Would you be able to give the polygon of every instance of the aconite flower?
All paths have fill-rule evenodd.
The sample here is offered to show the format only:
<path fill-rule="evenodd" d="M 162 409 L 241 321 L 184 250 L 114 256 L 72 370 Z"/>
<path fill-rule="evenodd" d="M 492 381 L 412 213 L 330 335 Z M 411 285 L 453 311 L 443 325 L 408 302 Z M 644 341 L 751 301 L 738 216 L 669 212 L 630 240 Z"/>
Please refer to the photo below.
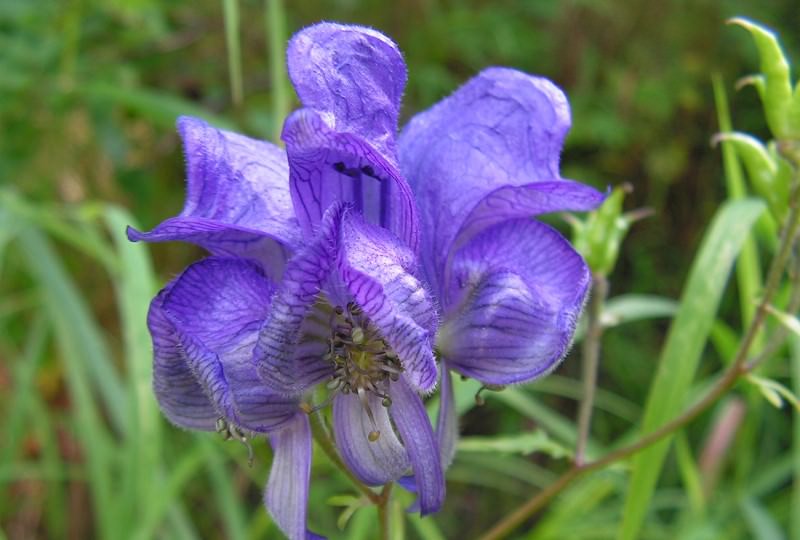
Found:
<path fill-rule="evenodd" d="M 372 487 L 396 480 L 417 493 L 420 513 L 436 512 L 444 501 L 443 469 L 452 457 L 456 428 L 449 374 L 443 369 L 441 406 L 436 431 L 430 426 L 421 396 L 436 390 L 440 364 L 491 385 L 524 382 L 551 370 L 565 354 L 589 284 L 585 263 L 555 230 L 530 218 L 544 212 L 591 209 L 603 199 L 595 189 L 559 178 L 558 157 L 570 117 L 564 95 L 548 81 L 508 69 L 487 69 L 443 102 L 412 119 L 398 139 L 397 124 L 407 70 L 397 46 L 382 34 L 368 28 L 322 23 L 302 30 L 290 40 L 287 57 L 290 77 L 303 107 L 286 119 L 282 135 L 286 150 L 187 118 L 178 120 L 187 159 L 187 197 L 183 212 L 146 233 L 129 230 L 131 240 L 192 242 L 206 248 L 212 255 L 190 266 L 163 289 L 151 304 L 149 323 L 154 345 L 154 387 L 163 412 L 176 425 L 243 438 L 253 433 L 267 434 L 275 453 L 265 498 L 267 507 L 287 537 L 305 538 L 312 442 L 307 412 L 332 402 L 333 434 L 343 461 L 358 479 Z M 326 386 L 327 398 L 319 403 L 308 403 L 317 384 Z"/>

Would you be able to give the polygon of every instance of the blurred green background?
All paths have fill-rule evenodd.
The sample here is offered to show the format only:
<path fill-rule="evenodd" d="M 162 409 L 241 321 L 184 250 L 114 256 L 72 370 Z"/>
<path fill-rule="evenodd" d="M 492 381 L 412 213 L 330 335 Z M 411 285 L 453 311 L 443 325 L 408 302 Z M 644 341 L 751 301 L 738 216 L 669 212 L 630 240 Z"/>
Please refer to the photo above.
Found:
<path fill-rule="evenodd" d="M 249 470 L 243 446 L 172 429 L 159 415 L 149 390 L 150 342 L 143 325 L 147 302 L 158 287 L 202 253 L 183 245 L 131 246 L 124 241 L 124 225 L 133 219 L 145 229 L 180 211 L 183 195 L 183 160 L 174 122 L 178 114 L 199 115 L 218 125 L 270 140 L 281 127 L 274 108 L 287 84 L 270 60 L 280 26 L 287 35 L 320 19 L 367 24 L 390 35 L 404 52 L 409 71 L 403 119 L 433 104 L 487 65 L 505 65 L 551 78 L 568 93 L 574 121 L 561 162 L 564 175 L 602 187 L 628 182 L 634 187 L 625 207 L 651 207 L 655 214 L 632 229 L 611 282 L 611 295 L 636 292 L 677 298 L 702 232 L 725 194 L 720 154 L 709 142 L 717 127 L 710 74 L 719 73 L 728 91 L 736 129 L 769 138 L 754 90 L 733 91 L 734 80 L 757 69 L 755 49 L 744 31 L 723 25 L 726 18 L 743 14 L 777 29 L 790 58 L 798 58 L 800 15 L 796 1 L 542 1 L 414 0 L 393 2 L 341 0 L 275 3 L 258 1 L 116 0 L 0 0 L 0 427 L 0 538 L 280 538 L 260 503 L 270 459 L 268 444 L 256 442 L 257 464 Z M 678 447 L 697 454 L 718 416 L 743 405 L 749 412 L 726 456 L 718 459 L 701 520 L 684 485 L 678 458 L 669 460 L 643 534 L 648 538 L 784 538 L 791 516 L 791 415 L 743 396 L 724 402 L 681 435 Z M 447 506 L 433 519 L 409 521 L 408 538 L 471 538 L 551 480 L 566 463 L 544 453 L 515 452 L 500 461 L 490 452 L 464 451 L 449 472 Z M 668 320 L 631 323 L 606 335 L 594 432 L 596 449 L 612 444 L 638 421 Z M 490 396 L 485 407 L 471 407 L 471 387 L 463 387 L 463 431 L 467 437 L 545 428 L 556 443 L 572 445 L 580 368 L 576 351 L 553 376 L 537 384 Z M 519 538 L 613 538 L 625 487 L 623 470 L 610 469 L 569 489 L 531 531 L 517 531 Z M 320 459 L 314 470 L 310 519 L 314 529 L 341 538 L 375 538 L 374 509 L 357 510 L 344 531 L 337 529 L 337 495 L 353 493 L 346 480 Z M 725 296 L 717 339 L 724 344 L 726 328 L 741 328 L 735 290 Z M 705 377 L 721 366 L 720 347 L 708 350 L 700 369 Z"/>

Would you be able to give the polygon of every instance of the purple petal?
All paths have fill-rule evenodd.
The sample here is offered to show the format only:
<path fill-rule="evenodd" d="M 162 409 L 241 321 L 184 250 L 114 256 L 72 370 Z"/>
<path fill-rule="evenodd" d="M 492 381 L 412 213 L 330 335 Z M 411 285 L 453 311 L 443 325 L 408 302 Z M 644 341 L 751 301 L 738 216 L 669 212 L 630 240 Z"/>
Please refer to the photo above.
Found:
<path fill-rule="evenodd" d="M 197 380 L 211 398 L 220 416 L 249 431 L 266 432 L 277 428 L 290 419 L 298 409 L 296 401 L 272 393 L 259 381 L 252 363 L 252 353 L 258 334 L 258 329 L 268 310 L 270 297 L 274 289 L 257 263 L 253 261 L 212 257 L 191 265 L 175 281 L 163 298 L 163 312 L 174 329 L 182 354 Z"/>
<path fill-rule="evenodd" d="M 299 228 L 293 212 L 288 182 L 288 165 L 284 151 L 270 143 L 259 141 L 234 133 L 216 129 L 201 120 L 182 116 L 177 123 L 183 140 L 187 165 L 187 194 L 184 208 L 178 216 L 165 221 L 150 232 L 144 233 L 129 228 L 129 239 L 157 242 L 179 240 L 198 244 L 214 254 L 257 258 L 271 271 L 280 272 L 286 257 L 286 251 L 299 243 Z"/>
<path fill-rule="evenodd" d="M 307 540 L 323 538 L 307 530 L 306 525 L 312 447 L 310 426 L 307 414 L 297 413 L 286 427 L 269 435 L 269 440 L 274 452 L 270 474 L 265 493 L 265 504 L 274 521 L 285 535 L 291 540 Z"/>
<path fill-rule="evenodd" d="M 444 288 L 441 282 L 453 243 L 468 216 L 485 197 L 499 188 L 560 180 L 559 157 L 564 137 L 570 126 L 570 111 L 564 94 L 549 81 L 506 68 L 489 68 L 473 78 L 453 94 L 430 109 L 414 117 L 403 131 L 399 140 L 401 170 L 412 186 L 419 205 L 421 226 L 425 232 L 421 253 L 426 278 L 439 292 Z M 565 210 L 573 206 L 568 193 L 565 201 L 553 200 L 544 211 Z M 514 198 L 526 199 L 531 193 L 520 189 Z"/>
<path fill-rule="evenodd" d="M 417 487 L 421 516 L 440 510 L 445 496 L 445 487 L 440 454 L 435 436 L 420 396 L 401 379 L 389 385 L 389 391 L 392 402 L 390 413 L 399 434 L 408 453 Z"/>
<path fill-rule="evenodd" d="M 406 81 L 406 67 L 398 47 L 386 36 L 370 28 L 329 23 L 320 23 L 300 31 L 290 40 L 287 51 L 287 60 L 290 77 L 302 104 L 332 119 L 334 131 L 354 133 L 386 155 L 395 155 L 395 137 L 401 100 Z"/>
<path fill-rule="evenodd" d="M 398 479 L 409 470 L 409 463 L 406 451 L 396 435 L 386 409 L 381 403 L 381 399 L 370 392 L 364 396 L 375 420 L 375 426 L 371 423 L 358 395 L 340 393 L 334 398 L 333 409 L 333 427 L 337 446 L 342 458 L 348 467 L 363 483 L 373 486 L 381 485 Z M 379 432 L 378 440 L 371 442 L 368 438 L 373 429 Z"/>
<path fill-rule="evenodd" d="M 590 211 L 602 203 L 605 196 L 594 188 L 580 183 L 568 180 L 536 182 L 520 186 L 503 186 L 489 193 L 475 205 L 464 221 L 450 249 L 451 253 L 480 231 L 494 225 L 512 218 L 529 217 L 557 211 Z"/>
<path fill-rule="evenodd" d="M 176 425 L 190 429 L 212 431 L 216 429 L 216 420 L 220 416 L 203 388 L 197 380 L 183 354 L 174 328 L 165 315 L 163 309 L 163 299 L 169 290 L 169 286 L 159 293 L 150 304 L 147 321 L 152 339 L 154 352 L 153 385 L 156 397 L 161 408 L 167 418 Z"/>
<path fill-rule="evenodd" d="M 442 370 L 442 377 L 440 389 L 440 396 L 439 409 L 437 417 L 436 434 L 442 463 L 442 467 L 445 471 L 451 464 L 456 451 L 456 445 L 458 437 L 458 419 L 455 404 L 452 379 L 450 371 L 443 360 L 441 368 Z"/>
<path fill-rule="evenodd" d="M 297 217 L 306 235 L 316 228 L 328 207 L 335 202 L 349 203 L 369 221 L 390 230 L 413 250 L 417 249 L 419 235 L 415 205 L 411 189 L 398 171 L 394 154 L 383 154 L 371 145 L 372 141 L 363 139 L 357 134 L 336 131 L 326 122 L 327 118 L 310 109 L 302 109 L 290 115 L 284 126 L 282 137 L 286 144 L 290 168 L 291 195 Z"/>
<path fill-rule="evenodd" d="M 327 339 L 327 335 L 306 336 L 304 329 L 312 322 L 309 318 L 325 283 L 329 280 L 336 259 L 339 242 L 339 229 L 344 208 L 337 204 L 328 209 L 314 238 L 298 250 L 294 257 L 288 262 L 280 288 L 272 299 L 271 308 L 261 328 L 254 356 L 259 376 L 264 384 L 276 391 L 286 394 L 298 394 L 310 386 L 330 376 L 332 368 L 329 362 L 324 362 L 314 341 L 303 341 L 308 338 Z M 317 331 L 325 332 L 324 324 Z"/>
<path fill-rule="evenodd" d="M 448 305 L 455 306 L 447 315 L 437 339 L 437 345 L 448 366 L 465 375 L 490 384 L 509 384 L 527 381 L 547 373 L 554 369 L 567 351 L 590 284 L 589 270 L 581 257 L 558 232 L 546 225 L 532 220 L 516 219 L 495 225 L 481 232 L 456 253 L 453 263 L 453 281 L 450 286 Z"/>
<path fill-rule="evenodd" d="M 355 300 L 381 332 L 382 336 L 397 354 L 405 370 L 404 376 L 415 389 L 425 392 L 432 391 L 436 384 L 437 370 L 433 354 L 433 337 L 436 327 L 437 318 L 434 306 L 422 283 L 413 276 L 415 261 L 413 253 L 402 245 L 385 230 L 367 223 L 356 214 L 347 213 L 342 221 L 341 234 L 340 270 L 342 279 Z"/>

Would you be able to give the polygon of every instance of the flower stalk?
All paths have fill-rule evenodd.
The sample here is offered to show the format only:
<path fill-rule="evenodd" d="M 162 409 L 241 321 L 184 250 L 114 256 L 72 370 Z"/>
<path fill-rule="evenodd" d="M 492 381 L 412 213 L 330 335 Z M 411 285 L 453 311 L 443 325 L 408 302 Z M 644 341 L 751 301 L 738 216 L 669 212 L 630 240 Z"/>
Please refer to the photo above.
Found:
<path fill-rule="evenodd" d="M 603 273 L 592 272 L 592 291 L 587 316 L 588 326 L 582 349 L 583 371 L 583 394 L 578 417 L 578 435 L 575 456 L 575 462 L 578 466 L 584 463 L 587 443 L 589 436 L 597 378 L 600 350 L 600 346 L 603 330 L 601 318 L 604 303 L 608 293 L 608 281 Z"/>

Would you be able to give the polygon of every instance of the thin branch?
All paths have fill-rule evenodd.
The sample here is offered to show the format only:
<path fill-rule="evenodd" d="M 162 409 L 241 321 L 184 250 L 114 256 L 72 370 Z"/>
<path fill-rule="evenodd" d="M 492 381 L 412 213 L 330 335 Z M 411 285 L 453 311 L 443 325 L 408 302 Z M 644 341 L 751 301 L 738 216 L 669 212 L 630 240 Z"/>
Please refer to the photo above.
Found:
<path fill-rule="evenodd" d="M 588 311 L 588 326 L 582 349 L 583 373 L 583 392 L 578 419 L 578 434 L 575 457 L 576 464 L 580 466 L 584 463 L 586 448 L 590 430 L 594 399 L 597 381 L 597 375 L 600 351 L 600 344 L 603 331 L 603 326 L 601 320 L 602 311 L 608 291 L 608 281 L 604 275 L 593 273 L 592 277 L 593 289 Z"/>

